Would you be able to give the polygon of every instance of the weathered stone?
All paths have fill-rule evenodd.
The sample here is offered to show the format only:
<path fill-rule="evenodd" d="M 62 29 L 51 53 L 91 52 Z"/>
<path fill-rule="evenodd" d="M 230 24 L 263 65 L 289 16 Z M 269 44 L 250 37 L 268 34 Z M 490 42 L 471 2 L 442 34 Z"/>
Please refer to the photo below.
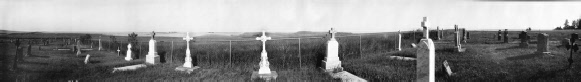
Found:
<path fill-rule="evenodd" d="M 424 30 L 424 35 L 426 36 L 422 39 L 421 40 L 418 46 L 418 48 L 416 52 L 417 59 L 416 60 L 417 65 L 416 66 L 416 82 L 422 82 L 435 81 L 435 47 L 433 41 L 427 36 L 429 36 L 428 29 L 429 24 L 426 17 L 424 17 L 424 21 L 422 22 L 422 26 Z"/>
<path fill-rule="evenodd" d="M 125 60 L 128 61 L 129 61 L 133 60 L 132 55 L 132 53 L 131 48 L 132 48 L 131 44 L 128 44 L 127 47 L 126 55 Z"/>
<path fill-rule="evenodd" d="M 508 36 L 508 32 L 507 29 L 505 29 L 503 37 L 504 37 L 504 43 L 508 43 L 508 38 L 509 40 Z"/>
<path fill-rule="evenodd" d="M 528 47 L 529 43 L 529 41 L 530 37 L 528 36 L 526 31 L 522 31 L 519 35 L 519 37 L 521 40 L 520 41 L 520 45 L 518 46 L 524 47 Z"/>
<path fill-rule="evenodd" d="M 548 37 L 549 35 L 545 33 L 541 33 L 540 35 L 539 33 L 537 40 L 538 38 L 537 47 L 537 53 L 544 54 L 550 54 L 549 50 L 549 46 L 548 39 L 549 41 Z"/>

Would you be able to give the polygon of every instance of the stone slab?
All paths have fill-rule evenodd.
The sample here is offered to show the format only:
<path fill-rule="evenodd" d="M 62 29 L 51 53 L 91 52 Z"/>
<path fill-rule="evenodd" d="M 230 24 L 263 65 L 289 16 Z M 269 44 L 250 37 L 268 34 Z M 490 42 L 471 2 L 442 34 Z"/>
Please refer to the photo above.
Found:
<path fill-rule="evenodd" d="M 119 67 L 113 68 L 112 74 L 113 73 L 114 73 L 118 71 L 133 71 L 137 69 L 146 67 L 146 65 L 144 64 L 139 64 L 135 65 L 131 65 L 129 66 Z"/>
<path fill-rule="evenodd" d="M 396 56 L 391 56 L 389 58 L 391 59 L 398 60 L 411 61 L 415 61 L 417 59 L 415 58 L 410 57 Z"/>
<path fill-rule="evenodd" d="M 262 79 L 267 81 L 271 80 L 275 80 L 278 76 L 277 72 L 275 71 L 271 71 L 271 74 L 258 74 L 258 71 L 254 71 L 252 74 L 251 78 L 252 80 L 257 79 Z"/>
<path fill-rule="evenodd" d="M 336 78 L 341 79 L 342 82 L 366 82 L 368 81 L 360 77 L 354 75 L 346 71 L 342 71 L 344 72 L 333 73 L 329 73 L 329 74 L 332 78 Z"/>
<path fill-rule="evenodd" d="M 181 66 L 180 67 L 176 67 L 176 69 L 174 70 L 178 71 L 185 72 L 189 74 L 192 72 L 193 72 L 193 70 L 200 68 L 199 66 L 195 66 L 190 68 L 189 67 L 185 67 Z"/>

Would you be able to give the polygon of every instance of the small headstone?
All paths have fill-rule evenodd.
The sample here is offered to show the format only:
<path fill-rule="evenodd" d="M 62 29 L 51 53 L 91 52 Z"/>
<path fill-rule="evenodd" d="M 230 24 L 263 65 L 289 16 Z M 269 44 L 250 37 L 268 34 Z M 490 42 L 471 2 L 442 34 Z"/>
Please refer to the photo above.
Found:
<path fill-rule="evenodd" d="M 530 37 L 528 36 L 527 32 L 523 31 L 519 34 L 519 38 L 521 39 L 520 46 L 523 47 L 528 47 L 529 43 L 529 41 Z"/>
<path fill-rule="evenodd" d="M 428 22 L 426 17 L 424 17 L 422 24 L 423 30 L 424 28 L 424 33 L 425 37 L 422 39 L 421 40 L 418 46 L 418 48 L 416 52 L 417 59 L 416 60 L 416 81 L 419 82 L 431 82 L 435 81 L 435 47 L 433 42 L 429 37 L 429 32 L 428 30 L 429 22 Z"/>
<path fill-rule="evenodd" d="M 462 30 L 462 42 L 465 43 L 466 43 L 467 37 L 466 29 L 464 27 Z"/>
<path fill-rule="evenodd" d="M 76 49 L 77 47 L 76 51 L 76 55 L 79 56 L 81 53 L 81 47 L 80 49 L 81 44 L 80 40 L 77 40 L 77 44 L 75 45 L 77 45 Z"/>
<path fill-rule="evenodd" d="M 127 49 L 125 60 L 127 61 L 131 61 L 132 59 L 132 53 L 131 48 L 132 48 L 131 44 L 128 44 Z"/>
<path fill-rule="evenodd" d="M 463 48 L 460 42 L 462 42 L 460 40 L 461 36 L 460 38 L 460 33 L 457 25 L 453 26 L 455 27 L 455 33 L 454 31 L 455 35 L 455 42 L 454 40 L 456 49 L 457 52 L 464 52 L 465 50 L 465 48 Z"/>
<path fill-rule="evenodd" d="M 440 30 L 439 26 L 437 26 L 436 33 L 436 38 L 437 36 L 436 40 L 440 40 L 441 39 L 440 35 L 441 37 Z"/>
<path fill-rule="evenodd" d="M 156 40 L 154 40 L 155 34 L 155 32 L 152 32 L 152 37 L 149 42 L 149 51 L 147 55 L 146 56 L 146 61 L 144 61 L 148 64 L 150 64 L 154 65 L 160 63 L 160 58 L 156 51 Z"/>
<path fill-rule="evenodd" d="M 99 35 L 98 45 L 98 49 L 99 51 L 102 50 L 101 35 L 100 37 Z"/>
<path fill-rule="evenodd" d="M 566 38 L 565 38 L 561 40 L 561 46 L 565 47 L 569 47 L 570 45 L 570 40 Z"/>
<path fill-rule="evenodd" d="M 542 54 L 550 54 L 549 49 L 548 37 L 549 35 L 545 33 L 541 33 L 540 35 L 539 33 L 537 40 L 538 38 L 537 49 L 537 53 Z"/>
<path fill-rule="evenodd" d="M 497 34 L 497 40 L 500 41 L 502 37 L 501 35 L 502 33 L 500 29 Z"/>
<path fill-rule="evenodd" d="M 398 46 L 397 50 L 399 51 L 403 50 L 401 48 L 401 42 L 402 36 L 401 38 L 402 34 L 401 36 L 401 31 L 398 31 Z"/>
<path fill-rule="evenodd" d="M 504 37 L 504 43 L 508 43 L 508 38 L 509 40 L 508 35 L 508 31 L 509 30 L 505 29 L 503 37 Z"/>
<path fill-rule="evenodd" d="M 451 69 L 448 62 L 446 61 L 448 60 L 445 60 L 442 65 L 444 66 L 442 67 L 444 67 L 446 72 L 448 76 L 450 76 L 454 75 L 454 74 Z"/>
<path fill-rule="evenodd" d="M 87 55 L 84 62 L 86 64 L 88 64 L 90 60 L 90 56 L 92 55 L 87 54 Z"/>

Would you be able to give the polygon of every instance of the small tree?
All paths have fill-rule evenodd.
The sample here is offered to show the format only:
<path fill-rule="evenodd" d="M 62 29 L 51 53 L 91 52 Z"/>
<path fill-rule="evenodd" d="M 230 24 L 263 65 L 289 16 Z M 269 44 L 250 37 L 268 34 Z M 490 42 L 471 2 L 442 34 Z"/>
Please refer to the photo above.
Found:
<path fill-rule="evenodd" d="M 564 30 L 560 27 L 557 27 L 553 30 Z"/>
<path fill-rule="evenodd" d="M 82 43 L 86 43 L 90 41 L 89 40 L 92 38 L 90 34 L 87 34 L 83 36 L 79 36 L 81 37 L 79 38 Z"/>

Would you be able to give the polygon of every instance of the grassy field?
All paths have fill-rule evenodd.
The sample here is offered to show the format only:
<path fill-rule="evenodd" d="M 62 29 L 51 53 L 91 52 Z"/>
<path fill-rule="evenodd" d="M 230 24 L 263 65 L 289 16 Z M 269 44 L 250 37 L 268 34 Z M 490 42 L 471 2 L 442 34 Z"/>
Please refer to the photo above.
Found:
<path fill-rule="evenodd" d="M 150 37 L 139 37 L 140 44 L 134 48 L 140 47 L 137 60 L 127 62 L 123 60 L 126 44 L 127 37 L 116 37 L 120 44 L 113 44 L 107 37 L 103 37 L 103 41 L 104 51 L 88 51 L 83 53 L 92 55 L 92 64 L 85 65 L 81 63 L 85 56 L 77 57 L 70 51 L 54 51 L 48 49 L 59 48 L 69 48 L 70 46 L 62 46 L 62 40 L 58 40 L 47 46 L 42 46 L 42 51 L 35 48 L 42 45 L 33 44 L 33 53 L 43 57 L 24 57 L 25 61 L 30 62 L 43 62 L 39 66 L 34 63 L 19 63 L 19 68 L 25 70 L 33 70 L 31 71 L 20 71 L 20 73 L 16 73 L 19 80 L 39 80 L 43 79 L 60 80 L 78 79 L 83 80 L 117 80 L 121 79 L 136 80 L 202 80 L 249 81 L 251 73 L 258 69 L 259 54 L 261 50 L 261 46 L 260 41 L 250 40 L 252 41 L 232 41 L 232 54 L 230 54 L 229 41 L 211 41 L 217 38 L 200 38 L 195 42 L 191 43 L 192 52 L 194 59 L 202 69 L 193 72 L 193 74 L 185 74 L 173 70 L 182 64 L 185 51 L 185 41 L 177 37 L 161 37 L 157 38 L 157 51 L 161 56 L 163 64 L 145 68 L 130 72 L 110 73 L 113 67 L 117 67 L 142 63 L 148 48 L 146 42 Z M 371 81 L 378 81 L 393 80 L 408 81 L 413 80 L 414 68 L 414 62 L 393 61 L 388 63 L 378 63 L 373 61 L 383 61 L 389 55 L 399 53 L 386 53 L 394 50 L 396 46 L 393 34 L 385 34 L 363 35 L 360 46 L 359 36 L 352 36 L 348 34 L 338 34 L 346 37 L 341 37 L 337 38 L 340 43 L 340 57 L 346 70 Z M 325 54 L 325 44 L 328 38 L 322 38 L 305 39 L 301 39 L 300 55 L 298 39 L 267 41 L 267 50 L 271 69 L 278 72 L 280 75 L 277 81 L 339 81 L 322 73 L 318 68 Z M 22 34 L 20 35 L 13 35 L 10 37 L 37 37 L 32 34 Z M 243 40 L 249 38 L 236 38 L 232 37 L 228 38 L 220 37 L 226 40 Z M 117 45 L 121 47 L 122 52 L 121 56 L 117 56 L 116 50 Z M 93 35 L 93 48 L 97 48 L 96 35 Z M 75 38 L 84 34 L 75 34 L 67 36 Z M 12 43 L 6 43 L 4 46 L 13 47 Z M 43 34 L 44 37 L 55 37 L 48 34 Z M 411 43 L 411 41 L 404 40 L 405 44 Z M 62 36 L 66 34 L 55 34 L 55 36 Z M 89 44 L 82 47 L 89 48 Z M 283 37 L 273 37 L 273 39 L 281 38 Z M 390 72 L 384 71 L 391 68 Z M 12 55 L 16 52 L 8 52 Z M 406 53 L 408 56 L 414 53 Z M 51 75 L 47 78 L 45 75 Z M 374 58 L 374 60 L 366 60 Z M 174 41 L 173 46 L 171 41 Z M 406 63 L 401 64 L 397 62 Z"/>
<path fill-rule="evenodd" d="M 436 44 L 437 64 L 437 70 L 443 69 L 441 65 L 444 60 L 448 61 L 452 69 L 457 75 L 449 76 L 443 75 L 443 71 L 439 71 L 437 77 L 437 81 L 571 81 L 578 80 L 581 76 L 581 71 L 579 68 L 581 59 L 577 56 L 578 52 L 574 53 L 573 60 L 577 62 L 572 65 L 576 68 L 567 69 L 568 64 L 567 59 L 569 57 L 569 53 L 562 47 L 556 47 L 560 44 L 560 40 L 566 37 L 570 37 L 569 34 L 578 32 L 580 31 L 536 31 L 528 32 L 528 35 L 532 37 L 530 47 L 518 47 L 519 43 L 518 34 L 519 32 L 513 31 L 509 32 L 509 43 L 502 43 L 495 38 L 496 31 L 471 31 L 471 39 L 467 40 L 468 43 L 463 44 L 467 51 L 462 53 L 453 52 L 453 44 Z M 536 48 L 536 38 L 539 33 L 545 33 L 549 34 L 550 46 L 550 52 L 554 56 L 535 54 Z M 454 40 L 450 36 L 445 39 Z"/>

